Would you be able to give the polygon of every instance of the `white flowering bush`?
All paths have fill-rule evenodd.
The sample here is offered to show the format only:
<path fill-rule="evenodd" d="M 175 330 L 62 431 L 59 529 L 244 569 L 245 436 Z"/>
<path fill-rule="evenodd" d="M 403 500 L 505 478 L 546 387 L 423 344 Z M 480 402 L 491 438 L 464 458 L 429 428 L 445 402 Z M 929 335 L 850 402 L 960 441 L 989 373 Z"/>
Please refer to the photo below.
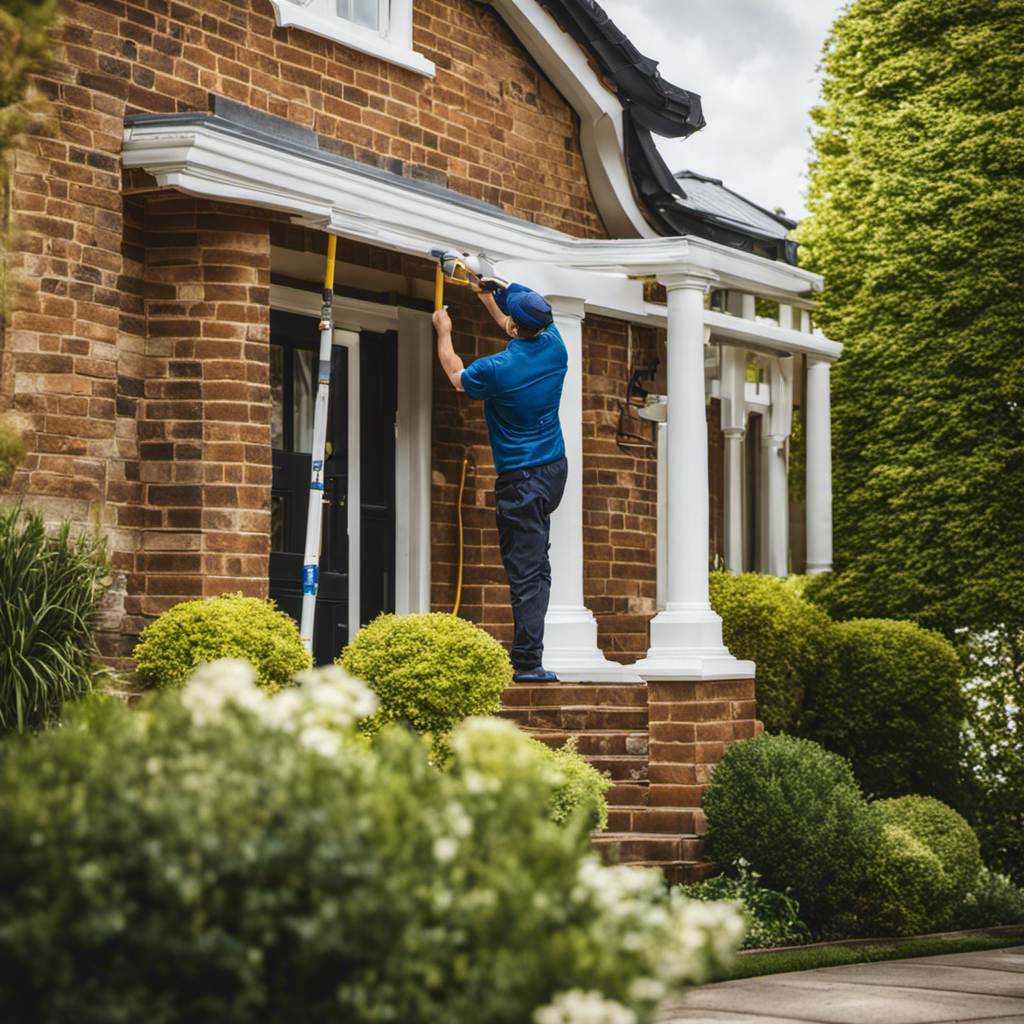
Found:
<path fill-rule="evenodd" d="M 624 1024 L 649 1020 L 658 999 L 673 988 L 706 980 L 724 967 L 742 938 L 743 921 L 731 906 L 687 902 L 648 870 L 600 866 L 591 852 L 583 815 L 559 827 L 545 811 L 559 774 L 510 723 L 472 718 L 452 732 L 452 761 L 443 773 L 431 765 L 422 739 L 401 727 L 385 726 L 370 743 L 354 726 L 377 707 L 368 689 L 336 667 L 302 673 L 296 686 L 272 695 L 257 687 L 245 662 L 219 662 L 201 668 L 183 690 L 162 691 L 137 710 L 98 697 L 68 710 L 63 727 L 0 749 L 0 1020 L 74 1020 L 78 1024 L 222 1022 L 226 1024 L 371 1024 L 393 1021 L 427 1024 Z"/>

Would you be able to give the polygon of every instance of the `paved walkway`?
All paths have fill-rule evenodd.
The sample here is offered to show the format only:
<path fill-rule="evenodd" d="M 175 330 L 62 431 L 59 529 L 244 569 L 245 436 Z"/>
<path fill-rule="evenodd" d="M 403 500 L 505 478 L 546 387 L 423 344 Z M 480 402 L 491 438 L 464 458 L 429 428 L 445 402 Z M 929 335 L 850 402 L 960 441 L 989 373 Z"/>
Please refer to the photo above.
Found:
<path fill-rule="evenodd" d="M 706 985 L 664 1003 L 657 1018 L 658 1024 L 821 1024 L 968 1024 L 1024 1024 L 1024 945 L 1003 949 L 819 969 Z"/>

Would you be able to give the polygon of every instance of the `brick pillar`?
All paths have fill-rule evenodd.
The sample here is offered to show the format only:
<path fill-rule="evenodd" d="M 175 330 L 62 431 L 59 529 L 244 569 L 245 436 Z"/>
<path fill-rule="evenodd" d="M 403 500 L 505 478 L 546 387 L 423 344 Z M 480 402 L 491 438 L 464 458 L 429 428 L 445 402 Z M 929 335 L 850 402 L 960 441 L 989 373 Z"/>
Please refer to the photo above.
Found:
<path fill-rule="evenodd" d="M 147 335 L 144 412 L 139 425 L 140 469 L 145 509 L 136 580 L 142 615 L 152 616 L 181 601 L 231 592 L 266 597 L 268 581 L 271 470 L 269 359 L 270 220 L 264 212 L 174 195 L 151 197 L 144 231 Z"/>
<path fill-rule="evenodd" d="M 649 751 L 649 806 L 692 809 L 692 820 L 685 830 L 701 837 L 705 831 L 705 819 L 700 807 L 703 790 L 710 780 L 712 770 L 732 742 L 759 734 L 763 727 L 756 719 L 754 679 L 707 681 L 649 681 L 648 687 Z"/>

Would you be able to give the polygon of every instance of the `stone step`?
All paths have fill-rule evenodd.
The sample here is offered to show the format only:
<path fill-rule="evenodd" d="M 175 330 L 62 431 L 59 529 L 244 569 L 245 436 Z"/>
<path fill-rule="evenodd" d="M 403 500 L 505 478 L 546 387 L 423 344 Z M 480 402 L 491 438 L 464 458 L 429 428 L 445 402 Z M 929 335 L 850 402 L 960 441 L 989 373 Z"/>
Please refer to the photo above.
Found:
<path fill-rule="evenodd" d="M 647 711 L 647 683 L 564 683 L 536 684 L 514 683 L 502 693 L 502 704 L 504 708 L 523 707 L 571 707 L 640 708 Z"/>
<path fill-rule="evenodd" d="M 694 880 L 707 874 L 706 867 L 698 862 L 703 839 L 694 835 L 676 835 L 603 832 L 594 836 L 592 845 L 606 863 L 617 863 L 661 869 L 667 881 L 676 883 Z"/>
<path fill-rule="evenodd" d="M 698 808 L 655 807 L 642 805 L 618 805 L 609 807 L 609 817 L 606 829 L 611 832 L 624 834 L 689 835 L 695 834 L 705 821 Z"/>
<path fill-rule="evenodd" d="M 649 789 L 646 781 L 628 781 L 613 783 L 606 793 L 606 800 L 609 806 L 647 806 L 649 799 Z"/>
<path fill-rule="evenodd" d="M 525 729 L 551 729 L 576 732 L 591 730 L 621 730 L 646 731 L 648 727 L 648 715 L 646 707 L 583 705 L 545 706 L 503 706 L 500 715 L 513 721 Z"/>
<path fill-rule="evenodd" d="M 529 729 L 530 735 L 553 748 L 561 748 L 571 740 L 575 740 L 577 752 L 589 760 L 594 756 L 627 755 L 646 757 L 648 749 L 648 736 L 646 730 L 636 731 L 628 731 L 613 729 L 574 731 L 559 729 Z"/>
<path fill-rule="evenodd" d="M 610 775 L 613 782 L 646 783 L 648 776 L 648 764 L 646 756 L 616 755 L 588 756 L 587 761 L 597 769 Z"/>

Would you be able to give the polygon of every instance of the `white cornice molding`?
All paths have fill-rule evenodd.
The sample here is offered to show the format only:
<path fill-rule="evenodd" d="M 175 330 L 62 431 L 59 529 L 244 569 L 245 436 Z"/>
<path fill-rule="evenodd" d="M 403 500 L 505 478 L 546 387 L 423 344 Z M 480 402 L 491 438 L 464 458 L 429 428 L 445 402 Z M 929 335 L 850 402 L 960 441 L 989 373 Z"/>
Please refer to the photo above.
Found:
<path fill-rule="evenodd" d="M 472 204 L 464 205 L 375 171 L 291 150 L 199 120 L 191 123 L 134 123 L 125 128 L 122 158 L 125 167 L 145 169 L 161 187 L 171 187 L 193 195 L 283 211 L 300 223 L 354 240 L 424 258 L 433 247 L 488 252 L 502 276 L 522 280 L 543 293 L 584 297 L 589 312 L 650 323 L 659 322 L 658 307 L 643 301 L 641 278 L 696 274 L 717 277 L 717 285 L 780 300 L 800 308 L 811 308 L 810 294 L 820 290 L 822 279 L 816 274 L 691 236 L 594 240 L 577 238 Z M 728 338 L 755 333 L 769 350 L 805 351 L 827 361 L 837 358 L 839 347 L 819 336 L 722 316 Z"/>

